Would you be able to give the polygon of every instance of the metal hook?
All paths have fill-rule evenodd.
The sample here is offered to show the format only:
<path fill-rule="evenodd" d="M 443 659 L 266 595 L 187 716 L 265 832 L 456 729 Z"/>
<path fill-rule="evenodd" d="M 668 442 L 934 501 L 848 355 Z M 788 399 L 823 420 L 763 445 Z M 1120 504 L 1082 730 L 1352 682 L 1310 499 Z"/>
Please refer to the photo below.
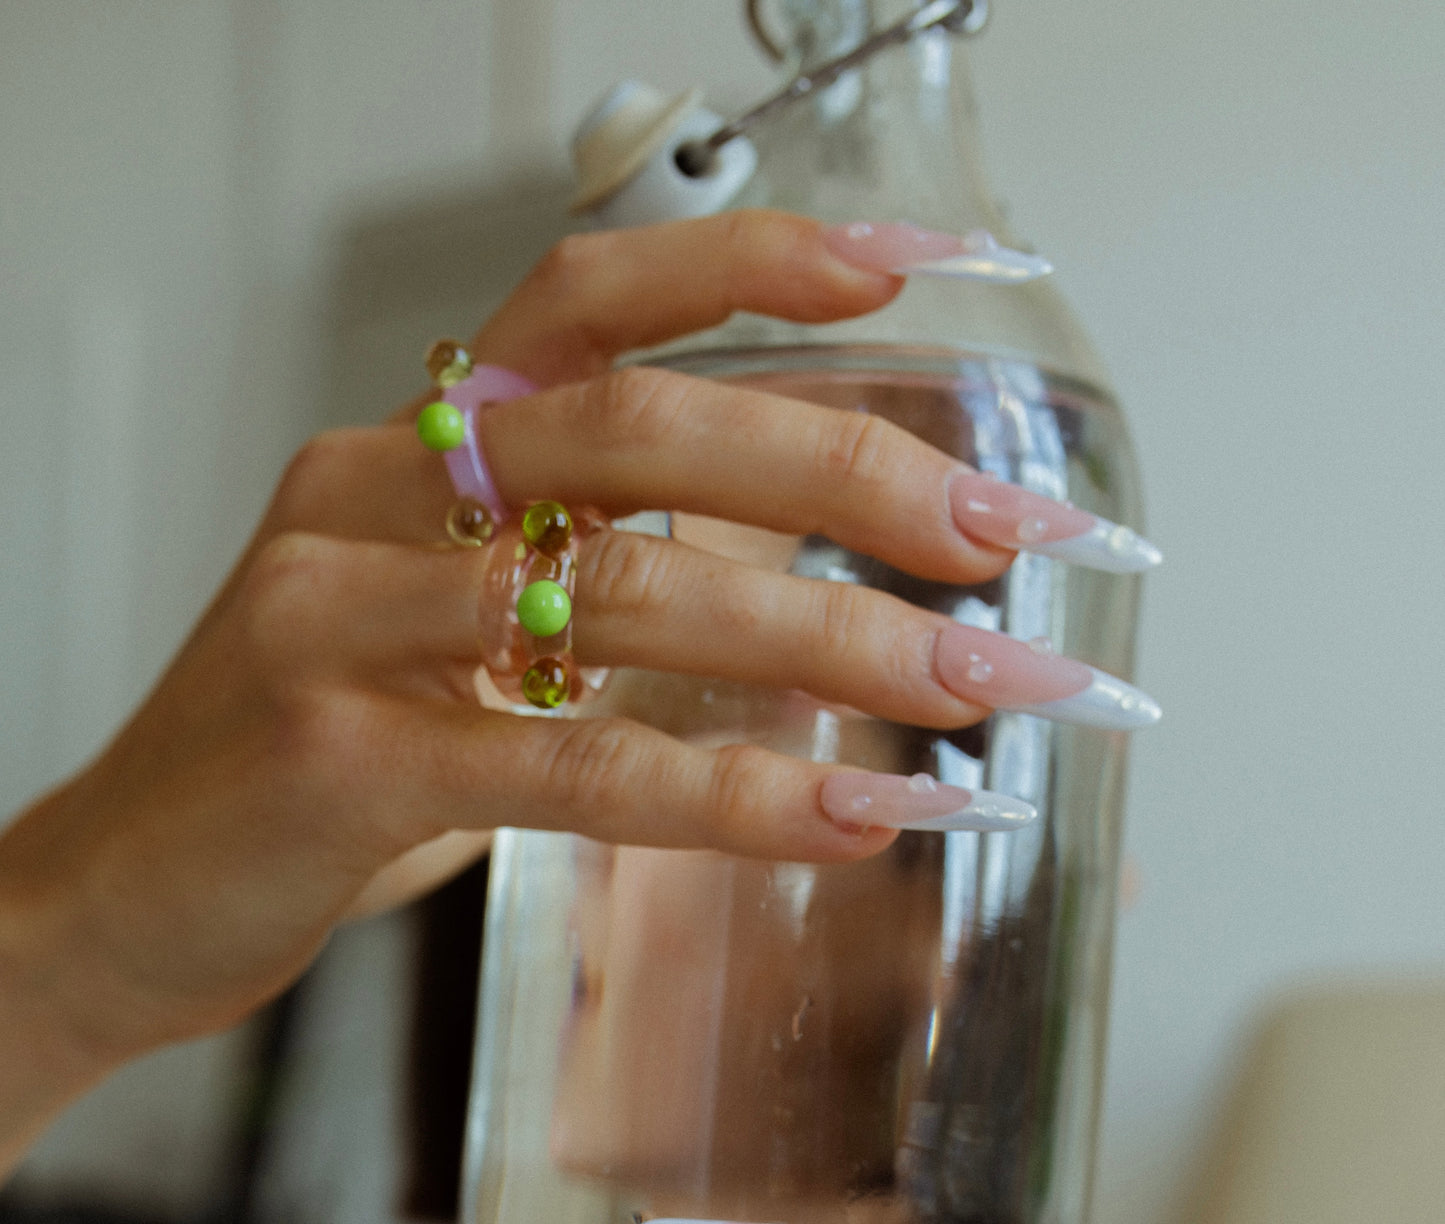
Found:
<path fill-rule="evenodd" d="M 777 111 L 835 82 L 839 77 L 891 46 L 904 43 L 935 26 L 959 35 L 975 35 L 987 21 L 988 0 L 930 0 L 903 19 L 872 34 L 851 51 L 793 79 L 786 87 L 722 126 L 705 140 L 686 143 L 676 151 L 675 160 L 679 170 L 693 178 L 708 174 L 721 147 L 746 132 Z M 771 50 L 775 45 L 760 22 L 760 0 L 749 0 L 748 13 L 755 35 Z"/>
<path fill-rule="evenodd" d="M 786 51 L 767 29 L 762 17 L 762 0 L 747 0 L 746 15 L 750 30 L 755 40 L 767 56 L 776 63 L 782 63 L 786 57 Z"/>

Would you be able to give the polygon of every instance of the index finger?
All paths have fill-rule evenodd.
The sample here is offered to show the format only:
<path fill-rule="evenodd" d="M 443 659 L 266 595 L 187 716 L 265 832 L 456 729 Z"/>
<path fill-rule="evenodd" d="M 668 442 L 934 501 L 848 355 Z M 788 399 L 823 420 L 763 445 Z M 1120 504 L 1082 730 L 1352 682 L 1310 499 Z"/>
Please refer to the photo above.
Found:
<path fill-rule="evenodd" d="M 610 369 L 618 355 L 720 324 L 739 309 L 810 324 L 845 319 L 882 307 L 902 289 L 903 278 L 854 267 L 835 256 L 824 241 L 825 226 L 813 219 L 772 210 L 742 210 L 709 217 L 569 237 L 555 246 L 475 337 L 472 353 L 477 361 L 505 366 L 544 386 L 585 379 Z"/>

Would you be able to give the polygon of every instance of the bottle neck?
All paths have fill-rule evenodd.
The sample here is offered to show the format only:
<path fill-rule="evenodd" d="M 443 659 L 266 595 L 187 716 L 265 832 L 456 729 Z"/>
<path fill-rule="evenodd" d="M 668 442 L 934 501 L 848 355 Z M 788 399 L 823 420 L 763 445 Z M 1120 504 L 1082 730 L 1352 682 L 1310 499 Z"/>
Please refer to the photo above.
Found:
<path fill-rule="evenodd" d="M 982 172 L 975 108 L 960 39 L 939 29 L 879 52 L 861 68 L 787 108 L 751 133 L 759 155 L 756 174 L 735 202 L 735 207 L 773 207 L 812 216 L 826 222 L 904 222 L 958 235 L 983 228 L 1007 246 L 1028 248 L 1006 229 Z M 890 305 L 870 315 L 825 325 L 807 325 L 739 313 L 724 326 L 671 347 L 666 352 L 857 344 L 1017 358 L 1106 390 L 1106 378 L 1088 341 L 1049 278 L 1016 287 L 916 276 Z M 817 65 L 855 48 L 871 31 L 906 14 L 917 0 L 781 0 L 791 55 L 785 71 Z"/>
<path fill-rule="evenodd" d="M 880 52 L 860 68 L 798 104 L 758 140 L 773 202 L 829 220 L 902 220 L 952 233 L 983 227 L 1005 241 L 1001 215 L 986 186 L 981 164 L 975 107 L 960 40 L 940 29 Z M 895 20 L 917 4 L 884 6 L 877 0 L 786 0 L 782 8 L 789 50 L 785 72 L 805 72 L 856 47 L 880 21 Z"/>
<path fill-rule="evenodd" d="M 787 67 L 794 71 L 806 71 L 857 46 L 867 36 L 875 7 L 871 0 L 787 0 L 782 7 L 783 17 L 789 28 Z"/>

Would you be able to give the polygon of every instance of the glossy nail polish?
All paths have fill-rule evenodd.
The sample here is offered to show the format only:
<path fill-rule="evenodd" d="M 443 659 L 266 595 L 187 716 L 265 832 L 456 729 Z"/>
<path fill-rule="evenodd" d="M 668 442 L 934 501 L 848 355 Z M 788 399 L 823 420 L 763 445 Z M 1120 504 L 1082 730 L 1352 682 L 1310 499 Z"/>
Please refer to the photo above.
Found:
<path fill-rule="evenodd" d="M 835 822 L 846 827 L 878 827 L 934 831 L 968 830 L 977 831 L 1003 831 L 1023 826 L 1038 817 L 1036 809 L 1021 800 L 987 791 L 966 789 L 943 784 L 924 772 L 908 777 L 859 771 L 833 774 L 824 781 L 821 791 L 822 807 Z"/>
<path fill-rule="evenodd" d="M 960 468 L 949 481 L 948 497 L 955 524 L 962 533 L 977 540 L 1007 548 L 1023 550 L 1069 563 L 1114 573 L 1142 572 L 1161 563 L 1162 555 L 1156 547 L 1129 528 L 968 468 Z"/>
<path fill-rule="evenodd" d="M 929 230 L 905 223 L 854 222 L 827 228 L 824 232 L 824 242 L 835 256 L 856 267 L 899 275 L 924 275 L 973 278 L 999 283 L 1018 283 L 1051 273 L 1052 265 L 1044 258 L 1001 246 L 987 230 L 973 230 L 961 236 Z"/>
<path fill-rule="evenodd" d="M 933 661 L 938 679 L 954 695 L 975 704 L 1001 710 L 1025 712 L 1056 721 L 1116 730 L 1135 730 L 1155 724 L 1163 714 L 1155 700 L 1128 683 L 1081 662 L 1055 654 L 1044 639 L 1026 642 L 971 626 L 953 625 L 939 634 Z"/>

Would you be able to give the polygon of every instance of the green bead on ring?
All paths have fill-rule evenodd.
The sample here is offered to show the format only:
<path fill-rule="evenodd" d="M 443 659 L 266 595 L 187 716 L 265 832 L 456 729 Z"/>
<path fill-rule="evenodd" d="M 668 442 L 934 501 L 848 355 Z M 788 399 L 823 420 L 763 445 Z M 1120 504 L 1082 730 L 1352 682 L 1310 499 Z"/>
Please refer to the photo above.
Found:
<path fill-rule="evenodd" d="M 517 614 L 522 627 L 533 636 L 539 638 L 551 637 L 561 632 L 570 621 L 572 609 L 571 598 L 561 584 L 549 579 L 543 579 L 531 583 L 524 589 L 517 601 Z"/>
<path fill-rule="evenodd" d="M 422 442 L 430 449 L 441 452 L 449 451 L 463 445 L 466 439 L 466 425 L 462 412 L 455 406 L 444 401 L 438 401 L 426 405 L 418 416 L 416 424 L 418 434 Z"/>

